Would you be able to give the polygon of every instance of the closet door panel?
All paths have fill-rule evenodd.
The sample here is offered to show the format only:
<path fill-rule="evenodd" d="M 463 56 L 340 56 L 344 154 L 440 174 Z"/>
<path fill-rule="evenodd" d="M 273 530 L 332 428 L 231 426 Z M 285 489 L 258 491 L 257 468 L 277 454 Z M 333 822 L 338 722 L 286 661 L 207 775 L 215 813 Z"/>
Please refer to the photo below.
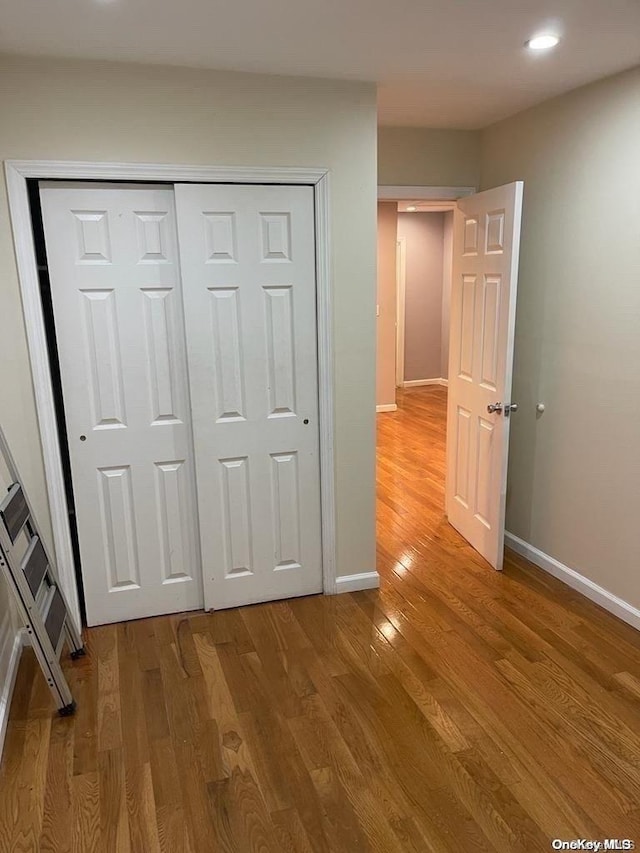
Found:
<path fill-rule="evenodd" d="M 316 315 L 314 203 L 312 187 L 213 185 L 175 185 L 184 297 L 206 607 L 221 608 L 322 591 Z"/>
<path fill-rule="evenodd" d="M 92 625 L 203 607 L 203 594 L 196 502 L 192 432 L 174 196 L 172 188 L 134 185 L 65 183 L 41 183 L 40 190 L 78 530 L 88 624 Z"/>

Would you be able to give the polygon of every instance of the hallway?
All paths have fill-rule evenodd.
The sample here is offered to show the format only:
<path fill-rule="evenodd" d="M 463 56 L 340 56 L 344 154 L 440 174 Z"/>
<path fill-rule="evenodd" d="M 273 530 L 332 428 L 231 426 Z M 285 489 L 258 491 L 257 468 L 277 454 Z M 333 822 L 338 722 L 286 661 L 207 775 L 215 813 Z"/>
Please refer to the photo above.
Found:
<path fill-rule="evenodd" d="M 140 851 L 340 853 L 417 851 L 532 853 L 549 850 L 552 838 L 640 837 L 640 641 L 636 632 L 519 558 L 509 555 L 503 575 L 490 570 L 445 522 L 443 508 L 446 391 L 430 386 L 400 393 L 398 413 L 378 415 L 378 563 L 382 580 L 380 591 L 298 599 L 231 610 L 163 617 L 86 630 L 88 657 L 67 668 L 79 711 L 72 719 L 53 716 L 49 693 L 28 651 L 21 662 L 0 779 L 0 851 Z"/>

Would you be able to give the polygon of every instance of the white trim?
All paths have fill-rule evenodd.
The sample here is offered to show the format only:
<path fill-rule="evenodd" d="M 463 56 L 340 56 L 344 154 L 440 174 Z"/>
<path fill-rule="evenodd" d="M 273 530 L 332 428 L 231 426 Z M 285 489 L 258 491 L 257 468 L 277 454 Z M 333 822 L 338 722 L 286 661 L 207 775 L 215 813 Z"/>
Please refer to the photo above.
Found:
<path fill-rule="evenodd" d="M 271 167 L 256 167 L 252 166 L 232 167 L 208 165 L 103 162 L 85 161 L 25 160 L 8 160 L 5 164 L 6 169 L 14 171 L 25 178 L 81 180 L 85 179 L 111 181 L 147 181 L 222 183 L 253 183 L 316 184 L 328 174 L 327 168 Z"/>
<path fill-rule="evenodd" d="M 8 161 L 5 166 L 10 217 L 12 226 L 18 275 L 21 289 L 22 302 L 42 448 L 44 468 L 53 534 L 54 552 L 59 578 L 77 627 L 81 624 L 78 594 L 75 574 L 64 481 L 58 441 L 58 434 L 41 299 L 26 180 L 30 175 Z"/>
<path fill-rule="evenodd" d="M 405 343 L 405 327 L 406 323 L 405 312 L 406 288 L 406 237 L 398 237 L 396 244 L 396 387 L 402 387 L 404 379 L 404 371 L 405 361 L 404 357 Z"/>
<path fill-rule="evenodd" d="M 296 184 L 315 185 L 317 299 L 318 309 L 318 358 L 323 584 L 324 593 L 336 593 L 336 534 L 334 432 L 334 395 L 331 262 L 329 239 L 329 171 L 323 168 L 273 167 L 231 167 L 136 163 L 109 163 L 74 161 L 32 161 L 14 160 L 5 162 L 9 206 L 39 424 L 56 559 L 60 580 L 76 623 L 80 626 L 80 614 L 53 395 L 26 183 L 28 178 L 76 180 L 202 182 Z"/>
<path fill-rule="evenodd" d="M 567 566 L 511 533 L 505 531 L 505 544 L 517 553 L 524 557 L 537 566 L 569 586 L 633 627 L 640 630 L 640 610 Z"/>
<path fill-rule="evenodd" d="M 403 387 L 405 388 L 427 386 L 441 386 L 448 387 L 448 379 L 442 378 L 432 378 L 430 379 L 413 380 L 403 381 Z"/>
<path fill-rule="evenodd" d="M 0 696 L 0 758 L 2 755 L 7 729 L 11 703 L 17 674 L 23 647 L 27 645 L 26 638 L 26 631 L 20 628 L 13 636 L 12 646 L 6 673 Z"/>
<path fill-rule="evenodd" d="M 458 201 L 421 201 L 413 199 L 402 199 L 398 201 L 398 213 L 434 213 L 449 212 L 457 209 L 458 205 Z M 409 211 L 408 206 L 415 207 L 415 210 Z M 410 200 L 414 203 L 411 205 L 407 204 Z"/>
<path fill-rule="evenodd" d="M 378 185 L 378 200 L 414 200 L 437 201 L 450 200 L 454 201 L 459 198 L 473 195 L 476 191 L 476 187 L 436 186 L 402 186 Z"/>
<path fill-rule="evenodd" d="M 351 592 L 369 589 L 377 589 L 380 585 L 380 578 L 377 571 L 374 571 L 344 576 L 336 578 L 337 593 Z"/>
<path fill-rule="evenodd" d="M 397 411 L 397 404 L 382 404 L 376 405 L 376 412 L 379 413 L 393 412 Z"/>
<path fill-rule="evenodd" d="M 315 183 L 315 218 L 317 297 L 317 313 L 320 450 L 321 513 L 322 535 L 323 590 L 326 595 L 337 592 L 336 579 L 337 565 L 335 475 L 334 433 L 335 429 L 334 404 L 334 384 L 333 305 L 332 291 L 329 204 L 330 177 L 328 172 L 324 172 Z"/>
<path fill-rule="evenodd" d="M 449 345 L 451 334 L 451 325 L 450 321 L 453 274 L 453 238 L 455 211 L 449 211 L 443 218 L 443 266 L 441 312 L 441 353 L 440 366 L 442 371 L 448 373 L 449 351 Z"/>

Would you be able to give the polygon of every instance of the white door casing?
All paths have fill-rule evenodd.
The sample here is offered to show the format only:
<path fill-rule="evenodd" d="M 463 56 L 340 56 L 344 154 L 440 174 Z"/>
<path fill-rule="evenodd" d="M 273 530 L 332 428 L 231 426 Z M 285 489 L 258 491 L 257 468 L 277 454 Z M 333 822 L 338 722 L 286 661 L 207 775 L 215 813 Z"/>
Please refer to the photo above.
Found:
<path fill-rule="evenodd" d="M 448 390 L 446 508 L 449 521 L 494 568 L 501 569 L 503 561 L 508 450 L 510 419 L 517 414 L 510 413 L 516 300 L 523 184 L 516 182 L 459 200 L 454 220 L 454 250 Z M 490 413 L 487 406 L 502 403 L 502 410 Z"/>
<path fill-rule="evenodd" d="M 406 295 L 406 237 L 400 237 L 396 242 L 396 387 L 402 388 L 404 384 L 405 342 L 405 329 L 406 321 L 405 317 Z"/>
<path fill-rule="evenodd" d="M 88 625 L 199 608 L 203 602 L 201 569 L 196 515 L 192 441 L 174 196 L 172 188 L 134 185 L 41 183 L 41 198 L 75 498 Z"/>
<path fill-rule="evenodd" d="M 175 185 L 183 280 L 204 580 L 205 607 L 220 608 L 322 591 L 322 578 L 318 402 L 318 374 L 314 220 L 314 189 L 306 186 Z"/>

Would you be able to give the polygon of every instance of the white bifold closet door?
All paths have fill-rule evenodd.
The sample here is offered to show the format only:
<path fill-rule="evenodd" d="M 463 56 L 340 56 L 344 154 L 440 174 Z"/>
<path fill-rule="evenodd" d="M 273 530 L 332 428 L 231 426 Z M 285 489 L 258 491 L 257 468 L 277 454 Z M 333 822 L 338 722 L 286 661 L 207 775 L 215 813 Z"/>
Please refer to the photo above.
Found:
<path fill-rule="evenodd" d="M 78 527 L 87 621 L 91 625 L 202 607 L 203 595 L 197 523 L 193 458 L 182 299 L 173 188 L 136 185 L 66 184 L 42 183 L 40 189 Z"/>
<path fill-rule="evenodd" d="M 322 591 L 314 215 L 312 187 L 192 185 L 164 186 L 41 183 L 41 197 L 78 528 L 87 619 L 90 625 L 200 608 L 219 608 Z"/>
<path fill-rule="evenodd" d="M 185 295 L 185 314 L 203 563 L 205 607 L 220 608 L 322 591 L 314 215 L 313 188 L 300 186 L 179 185 L 175 187 L 180 249 Z"/>

